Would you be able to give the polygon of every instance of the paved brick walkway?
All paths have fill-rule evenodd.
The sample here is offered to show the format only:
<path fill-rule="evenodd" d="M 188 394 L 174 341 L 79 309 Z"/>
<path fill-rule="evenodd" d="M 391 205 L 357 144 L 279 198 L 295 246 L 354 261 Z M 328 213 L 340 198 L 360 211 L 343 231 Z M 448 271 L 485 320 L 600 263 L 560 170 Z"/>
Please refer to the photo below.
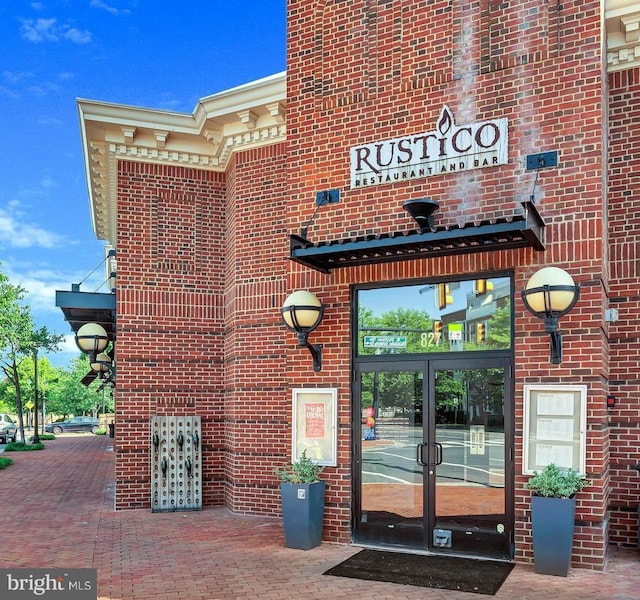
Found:
<path fill-rule="evenodd" d="M 329 600 L 371 598 L 378 600 L 481 600 L 479 595 L 325 576 L 321 573 L 358 551 L 357 547 L 325 543 L 310 551 L 285 549 L 280 519 L 235 515 L 223 508 L 209 508 L 196 513 L 152 513 L 148 510 L 113 512 L 113 451 L 109 437 L 67 433 L 46 444 L 45 452 L 9 453 L 15 464 L 0 472 L 3 531 L 13 530 L 13 539 L 4 538 L 0 548 L 0 567 L 26 567 L 97 568 L 100 600 L 233 600 L 237 599 L 284 600 Z M 636 549 L 614 550 L 605 573 L 573 568 L 568 578 L 536 575 L 531 566 L 517 565 L 495 598 L 512 600 L 569 599 L 640 599 L 640 554 Z"/>

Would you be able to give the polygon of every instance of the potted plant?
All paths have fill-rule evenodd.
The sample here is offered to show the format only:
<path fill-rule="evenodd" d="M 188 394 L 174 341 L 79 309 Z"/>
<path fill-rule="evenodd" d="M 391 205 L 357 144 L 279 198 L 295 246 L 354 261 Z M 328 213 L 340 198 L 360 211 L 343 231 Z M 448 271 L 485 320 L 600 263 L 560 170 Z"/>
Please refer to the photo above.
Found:
<path fill-rule="evenodd" d="M 534 475 L 527 484 L 528 489 L 532 491 L 531 514 L 534 560 L 535 573 L 563 576 L 567 576 L 570 568 L 573 542 L 576 502 L 575 494 L 590 483 L 574 469 L 562 469 L 551 462 L 540 472 L 534 471 Z"/>
<path fill-rule="evenodd" d="M 280 480 L 283 521 L 285 537 L 285 545 L 290 548 L 302 549 L 307 550 L 321 544 L 324 513 L 325 482 L 319 479 L 319 474 L 323 471 L 323 467 L 313 462 L 304 451 L 299 459 L 282 469 L 274 468 L 274 473 Z"/>

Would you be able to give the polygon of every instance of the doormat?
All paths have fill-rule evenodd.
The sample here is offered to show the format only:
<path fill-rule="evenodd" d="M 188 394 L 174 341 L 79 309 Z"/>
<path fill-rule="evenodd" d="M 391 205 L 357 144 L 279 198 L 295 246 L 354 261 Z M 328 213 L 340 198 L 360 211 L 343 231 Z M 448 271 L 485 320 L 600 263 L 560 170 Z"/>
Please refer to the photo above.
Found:
<path fill-rule="evenodd" d="M 510 573 L 515 564 L 506 562 L 437 555 L 420 555 L 364 549 L 323 574 L 358 579 L 388 582 L 423 587 L 454 590 L 489 595 L 495 595 Z"/>

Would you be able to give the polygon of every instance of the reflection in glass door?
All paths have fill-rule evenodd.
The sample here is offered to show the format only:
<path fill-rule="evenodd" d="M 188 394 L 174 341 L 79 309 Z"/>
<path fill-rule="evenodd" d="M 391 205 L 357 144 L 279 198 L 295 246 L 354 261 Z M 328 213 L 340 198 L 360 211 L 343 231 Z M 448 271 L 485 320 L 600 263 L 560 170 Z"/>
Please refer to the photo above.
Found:
<path fill-rule="evenodd" d="M 423 369 L 415 370 L 375 370 L 361 373 L 359 378 L 360 400 L 360 442 L 358 478 L 360 503 L 355 530 L 358 541 L 412 547 L 424 547 L 424 469 L 416 460 L 416 452 L 423 440 Z"/>
<path fill-rule="evenodd" d="M 501 366 L 476 368 L 440 366 L 440 361 L 433 361 L 431 372 L 433 382 L 431 438 L 436 448 L 436 459 L 429 469 L 430 494 L 432 510 L 429 516 L 431 535 L 430 542 L 432 550 L 479 554 L 496 557 L 508 557 L 510 553 L 509 539 L 512 526 L 507 516 L 506 479 L 505 396 L 505 368 Z"/>
<path fill-rule="evenodd" d="M 470 554 L 501 558 L 511 558 L 512 518 L 506 508 L 512 500 L 507 482 L 512 477 L 505 458 L 511 455 L 510 436 L 510 412 L 505 416 L 505 406 L 510 406 L 506 377 L 508 361 L 499 359 L 410 361 L 405 359 L 396 363 L 391 361 L 374 365 L 360 365 L 356 388 L 358 428 L 354 470 L 355 481 L 354 539 L 359 542 L 441 552 Z"/>

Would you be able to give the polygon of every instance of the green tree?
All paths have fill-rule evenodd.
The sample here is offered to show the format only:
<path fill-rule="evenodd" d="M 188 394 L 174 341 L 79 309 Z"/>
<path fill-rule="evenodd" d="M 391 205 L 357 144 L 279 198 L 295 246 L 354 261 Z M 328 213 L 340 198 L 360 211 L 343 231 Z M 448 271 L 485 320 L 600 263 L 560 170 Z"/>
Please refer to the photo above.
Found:
<path fill-rule="evenodd" d="M 29 306 L 22 304 L 26 290 L 20 286 L 11 284 L 6 276 L 0 272 L 0 368 L 3 372 L 14 389 L 16 406 L 22 439 L 24 439 L 24 429 L 23 412 L 19 371 L 19 365 L 29 352 L 34 326 Z"/>
<path fill-rule="evenodd" d="M 505 348 L 509 348 L 511 343 L 511 310 L 510 303 L 506 302 L 504 306 L 496 309 L 495 313 L 491 316 L 487 342 L 488 348 L 495 348 L 500 349 Z"/>
<path fill-rule="evenodd" d="M 56 351 L 63 336 L 50 332 L 47 327 L 35 328 L 31 312 L 30 306 L 24 303 L 25 289 L 21 286 L 12 284 L 4 274 L 0 272 L 0 368 L 15 391 L 15 402 L 21 436 L 24 441 L 24 427 L 22 389 L 23 375 L 21 371 L 21 365 L 28 357 L 32 357 L 33 361 L 34 403 L 35 430 L 34 443 L 39 443 L 37 422 L 38 414 L 38 354 L 40 350 Z"/>
<path fill-rule="evenodd" d="M 81 381 L 90 370 L 89 358 L 84 354 L 80 354 L 71 361 L 69 368 L 62 371 L 56 384 L 49 390 L 47 404 L 49 412 L 63 416 L 85 414 L 96 415 L 102 405 L 102 395 L 97 393 L 98 380 L 89 386 L 85 386 Z M 108 397 L 110 404 L 110 393 Z"/>
<path fill-rule="evenodd" d="M 442 352 L 442 340 L 434 339 L 434 320 L 426 310 L 400 308 L 388 311 L 376 318 L 370 310 L 360 306 L 359 315 L 359 333 L 360 355 L 373 355 L 379 353 L 379 348 L 364 347 L 363 342 L 364 336 L 397 336 L 406 337 L 407 341 L 406 347 L 401 352 L 406 353 Z M 389 353 L 389 349 L 385 349 L 384 353 Z"/>
<path fill-rule="evenodd" d="M 38 397 L 39 393 L 38 370 L 38 354 L 40 350 L 51 351 L 58 351 L 64 336 L 53 333 L 46 327 L 42 327 L 32 331 L 28 346 L 28 350 L 31 352 L 34 363 L 34 431 L 33 443 L 39 443 L 38 420 L 39 406 Z"/>

